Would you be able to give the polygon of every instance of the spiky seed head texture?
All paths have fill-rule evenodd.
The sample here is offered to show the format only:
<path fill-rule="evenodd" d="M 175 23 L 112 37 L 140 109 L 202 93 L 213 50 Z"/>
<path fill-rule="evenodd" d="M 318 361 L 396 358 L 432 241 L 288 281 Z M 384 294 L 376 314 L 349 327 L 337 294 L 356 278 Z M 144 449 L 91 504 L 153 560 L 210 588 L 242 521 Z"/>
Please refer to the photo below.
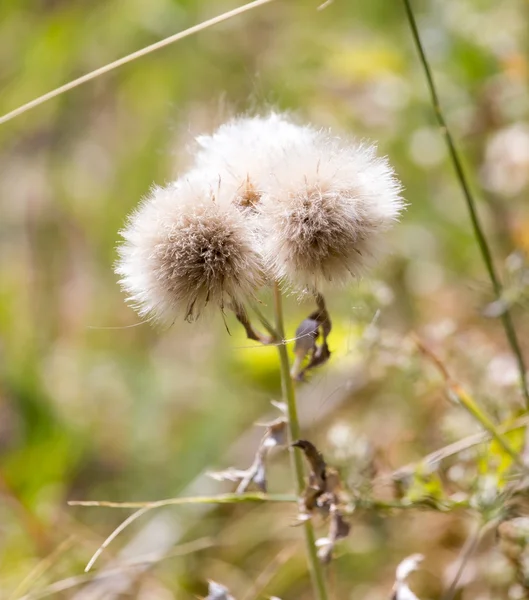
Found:
<path fill-rule="evenodd" d="M 400 194 L 402 188 L 386 158 L 377 157 L 375 146 L 346 143 L 326 131 L 314 131 L 311 143 L 293 147 L 272 165 L 270 177 L 262 184 L 263 193 L 258 208 L 261 249 L 264 262 L 270 275 L 297 290 L 317 290 L 327 282 L 339 283 L 361 274 L 383 248 L 383 235 L 399 216 L 404 204 Z"/>
<path fill-rule="evenodd" d="M 159 321 L 170 323 L 181 313 L 188 319 L 194 319 L 207 304 L 215 304 L 223 308 L 227 302 L 242 304 L 261 284 L 262 269 L 252 231 L 248 228 L 242 213 L 227 202 L 218 202 L 222 183 L 212 184 L 208 174 L 202 179 L 195 173 L 164 188 L 155 187 L 131 217 L 121 233 L 125 241 L 120 248 L 116 271 L 121 277 L 120 283 L 129 295 L 129 300 L 141 316 L 151 316 Z"/>
<path fill-rule="evenodd" d="M 401 187 L 387 159 L 378 157 L 374 146 L 339 139 L 327 131 L 293 123 L 288 116 L 273 112 L 267 116 L 237 118 L 223 125 L 212 135 L 197 138 L 199 149 L 195 158 L 198 168 L 214 170 L 231 191 L 225 197 L 243 211 L 256 235 L 267 272 L 271 278 L 280 280 L 294 290 L 318 289 L 326 282 L 340 283 L 362 274 L 383 249 L 383 234 L 398 217 L 404 206 L 400 193 Z"/>
<path fill-rule="evenodd" d="M 313 129 L 294 124 L 286 115 L 272 112 L 266 116 L 242 117 L 233 119 L 224 124 L 211 135 L 200 136 L 196 139 L 198 147 L 195 158 L 197 168 L 217 173 L 222 180 L 225 190 L 230 189 L 232 193 L 223 195 L 241 209 L 251 214 L 259 203 L 264 184 L 271 175 L 271 171 L 277 160 L 291 152 L 296 147 L 309 144 L 315 133 Z"/>
<path fill-rule="evenodd" d="M 131 217 L 122 234 L 125 240 L 116 269 L 131 301 L 142 316 L 150 315 L 162 321 L 172 321 L 179 312 L 192 319 L 209 303 L 224 306 L 227 301 L 241 305 L 266 279 L 282 281 L 289 288 L 299 291 L 320 289 L 326 282 L 338 283 L 361 274 L 383 247 L 383 234 L 398 217 L 404 206 L 400 184 L 386 158 L 377 157 L 375 146 L 353 143 L 332 136 L 330 132 L 292 123 L 287 116 L 272 113 L 267 116 L 235 119 L 220 127 L 213 135 L 199 137 L 194 167 L 182 178 L 165 188 L 156 187 Z"/>

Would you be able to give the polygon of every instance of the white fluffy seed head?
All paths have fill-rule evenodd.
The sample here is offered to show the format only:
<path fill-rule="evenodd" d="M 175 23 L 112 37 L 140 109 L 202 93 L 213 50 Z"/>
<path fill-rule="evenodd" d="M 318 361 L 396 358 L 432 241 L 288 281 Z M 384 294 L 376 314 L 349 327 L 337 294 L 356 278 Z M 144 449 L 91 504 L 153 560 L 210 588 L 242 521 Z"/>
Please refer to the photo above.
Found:
<path fill-rule="evenodd" d="M 240 209 L 252 212 L 256 207 L 263 192 L 263 187 L 270 176 L 275 163 L 296 148 L 310 143 L 315 134 L 314 130 L 296 125 L 285 115 L 273 112 L 263 117 L 240 117 L 227 122 L 211 135 L 196 138 L 198 146 L 196 157 L 197 168 L 217 174 L 222 180 L 224 188 L 231 191 L 224 196 Z"/>
<path fill-rule="evenodd" d="M 151 316 L 163 322 L 170 323 L 181 313 L 188 319 L 194 319 L 207 304 L 223 307 L 229 302 L 240 304 L 255 293 L 262 280 L 262 270 L 253 235 L 240 211 L 227 203 L 218 201 L 221 191 L 221 183 L 210 185 L 211 178 L 206 174 L 201 182 L 200 174 L 194 173 L 164 188 L 155 187 L 132 216 L 122 234 L 125 241 L 120 248 L 116 271 L 121 277 L 120 283 L 129 296 L 129 300 L 141 316 Z"/>
<path fill-rule="evenodd" d="M 353 144 L 332 136 L 329 132 L 294 124 L 286 116 L 272 113 L 267 116 L 235 119 L 222 126 L 212 135 L 199 137 L 194 167 L 186 176 L 165 188 L 155 188 L 132 216 L 122 234 L 125 239 L 116 269 L 130 300 L 142 316 L 150 315 L 167 322 L 181 312 L 189 319 L 197 316 L 208 303 L 223 307 L 228 301 L 241 306 L 265 280 L 279 280 L 296 291 L 318 290 L 327 282 L 339 283 L 361 274 L 383 248 L 383 234 L 398 217 L 403 208 L 400 185 L 386 159 L 377 157 L 375 147 L 364 144 Z"/>
<path fill-rule="evenodd" d="M 196 158 L 198 168 L 215 172 L 230 192 L 224 196 L 246 215 L 248 224 L 256 232 L 260 250 L 269 278 L 282 280 L 287 286 L 295 290 L 318 289 L 327 282 L 340 283 L 362 274 L 383 249 L 383 233 L 390 228 L 402 210 L 401 187 L 386 159 L 377 157 L 374 145 L 349 143 L 332 136 L 330 132 L 295 124 L 285 115 L 272 113 L 267 116 L 235 119 L 222 126 L 213 135 L 197 138 L 199 149 Z"/>
<path fill-rule="evenodd" d="M 326 282 L 341 283 L 351 276 L 358 277 L 383 250 L 383 235 L 398 217 L 403 207 L 401 188 L 388 161 L 377 156 L 375 147 L 363 144 L 347 144 L 324 131 L 314 132 L 311 143 L 293 148 L 272 166 L 270 178 L 263 184 L 263 193 L 258 207 L 262 256 L 271 276 L 298 290 L 320 289 Z"/>

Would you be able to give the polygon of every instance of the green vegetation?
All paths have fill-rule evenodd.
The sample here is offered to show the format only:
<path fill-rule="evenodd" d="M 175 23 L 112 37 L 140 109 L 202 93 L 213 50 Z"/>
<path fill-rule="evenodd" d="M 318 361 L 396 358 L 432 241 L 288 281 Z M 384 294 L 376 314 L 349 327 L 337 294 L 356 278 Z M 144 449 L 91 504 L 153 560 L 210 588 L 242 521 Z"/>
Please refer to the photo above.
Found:
<path fill-rule="evenodd" d="M 187 148 L 197 134 L 208 132 L 234 114 L 287 110 L 300 120 L 378 142 L 380 153 L 388 155 L 405 187 L 408 209 L 387 240 L 392 252 L 368 278 L 325 296 L 333 322 L 330 363 L 312 371 L 310 382 L 296 385 L 302 437 L 312 440 L 341 475 L 348 492 L 347 517 L 353 528 L 326 570 L 331 599 L 390 598 L 397 564 L 411 553 L 426 556 L 410 585 L 419 598 L 524 597 L 529 589 L 523 567 L 528 537 L 524 528 L 525 406 L 516 359 L 502 325 L 510 310 L 516 335 L 526 355 L 529 224 L 529 113 L 526 3 L 468 0 L 414 3 L 418 27 L 437 85 L 444 116 L 457 145 L 502 289 L 493 289 L 428 92 L 403 2 L 333 2 L 318 10 L 317 2 L 276 0 L 121 67 L 0 125 L 0 597 L 175 599 L 206 596 L 208 578 L 225 584 L 237 600 L 275 596 L 287 600 L 313 598 L 296 506 L 287 451 L 274 452 L 267 476 L 272 503 L 253 492 L 247 497 L 232 497 L 234 485 L 208 478 L 207 471 L 248 467 L 263 431 L 253 425 L 278 417 L 270 402 L 282 396 L 276 349 L 248 341 L 233 315 L 213 314 L 191 325 L 181 320 L 165 331 L 139 322 L 122 295 L 113 272 L 118 236 L 127 215 L 155 181 L 163 185 L 189 164 Z M 104 1 L 6 0 L 0 4 L 0 115 L 90 71 L 235 6 L 196 0 Z M 290 297 L 283 303 L 287 340 L 314 306 Z M 135 507 L 143 511 L 102 553 L 91 572 L 82 573 L 91 557 Z M 130 508 L 70 506 L 71 500 L 125 502 Z M 273 322 L 273 297 L 264 295 L 261 310 Z M 327 536 L 328 525 L 314 519 L 317 537 Z M 426 455 L 471 435 L 455 449 Z M 142 504 L 174 498 L 156 508 Z"/>

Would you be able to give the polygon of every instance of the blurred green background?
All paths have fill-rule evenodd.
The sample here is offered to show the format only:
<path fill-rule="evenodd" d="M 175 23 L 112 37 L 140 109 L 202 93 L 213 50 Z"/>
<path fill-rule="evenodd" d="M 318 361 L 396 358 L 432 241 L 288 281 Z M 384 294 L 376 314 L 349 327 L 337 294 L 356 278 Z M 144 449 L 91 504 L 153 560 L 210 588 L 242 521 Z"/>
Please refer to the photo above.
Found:
<path fill-rule="evenodd" d="M 514 364 L 498 320 L 482 314 L 493 299 L 461 195 L 438 130 L 401 3 L 382 0 L 355 2 L 336 0 L 321 10 L 313 0 L 278 0 L 106 74 L 0 126 L 0 597 L 40 597 L 54 581 L 66 588 L 47 591 L 52 597 L 81 599 L 112 598 L 169 599 L 205 596 L 208 578 L 223 582 L 239 600 L 275 595 L 289 600 L 312 598 L 294 506 L 177 507 L 147 514 L 111 544 L 97 566 L 114 570 L 112 576 L 80 575 L 94 550 L 130 510 L 68 507 L 70 499 L 153 500 L 181 495 L 218 493 L 233 488 L 205 477 L 206 470 L 248 466 L 262 432 L 252 424 L 275 415 L 269 401 L 281 395 L 275 349 L 255 347 L 228 316 L 229 336 L 219 313 L 192 325 L 180 321 L 164 332 L 143 324 L 126 304 L 113 271 L 118 233 L 129 213 L 154 182 L 164 184 L 186 166 L 192 136 L 211 130 L 233 114 L 288 109 L 297 119 L 377 142 L 381 153 L 388 155 L 405 187 L 408 210 L 389 238 L 390 254 L 371 277 L 326 297 L 335 326 L 330 341 L 333 359 L 299 390 L 303 429 L 354 486 L 366 463 L 382 475 L 476 429 L 464 413 L 447 403 L 437 373 L 418 356 L 407 335 L 413 330 L 428 340 L 446 360 L 454 374 L 499 421 L 516 414 L 522 406 Z M 524 305 L 527 280 L 523 252 L 529 248 L 529 184 L 528 3 L 521 0 L 417 0 L 417 19 L 439 85 L 447 118 L 462 149 L 496 259 L 506 283 L 522 343 L 529 330 Z M 233 2 L 197 0 L 3 0 L 0 4 L 0 114 L 119 57 L 236 6 Z M 437 597 L 472 523 L 468 516 L 408 511 L 391 515 L 359 514 L 352 517 L 353 533 L 341 545 L 329 573 L 334 598 L 389 599 L 396 564 L 409 553 L 422 552 L 427 558 L 412 587 L 421 598 Z M 480 549 L 466 575 L 463 597 L 504 598 L 511 585 L 506 561 L 490 542 Z M 291 490 L 286 453 L 277 453 L 269 477 L 272 492 Z M 289 298 L 286 308 L 289 337 L 312 306 Z M 454 488 L 465 464 L 450 479 Z"/>

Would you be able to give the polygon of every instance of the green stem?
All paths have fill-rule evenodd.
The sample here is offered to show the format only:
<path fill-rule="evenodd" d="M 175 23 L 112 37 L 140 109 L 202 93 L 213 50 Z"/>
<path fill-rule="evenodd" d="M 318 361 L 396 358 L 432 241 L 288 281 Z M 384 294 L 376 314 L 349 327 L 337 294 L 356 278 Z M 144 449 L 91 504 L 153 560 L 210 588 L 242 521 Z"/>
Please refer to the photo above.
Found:
<path fill-rule="evenodd" d="M 242 494 L 236 493 L 211 496 L 179 497 L 155 501 L 122 502 L 104 501 L 68 501 L 68 505 L 73 506 L 96 507 L 121 508 L 145 508 L 152 509 L 164 507 L 172 505 L 197 504 L 234 504 L 239 503 L 290 502 L 294 502 L 298 499 L 292 494 L 266 494 L 256 492 Z"/>
<path fill-rule="evenodd" d="M 440 105 L 439 98 L 432 74 L 420 37 L 410 0 L 403 0 L 407 16 L 415 43 L 425 74 L 435 114 L 449 150 L 449 154 L 466 201 L 474 233 L 493 288 L 496 299 L 500 300 L 502 292 L 502 285 L 494 265 L 490 248 L 478 216 L 475 202 L 465 175 L 460 157 L 449 129 L 447 125 Z M 527 408 L 529 408 L 529 391 L 527 383 L 526 369 L 522 352 L 518 340 L 510 311 L 506 307 L 501 317 L 506 336 L 517 361 L 520 381 Z"/>
<path fill-rule="evenodd" d="M 255 302 L 250 305 L 252 309 L 257 316 L 259 320 L 263 326 L 268 332 L 272 337 L 275 342 L 280 340 L 276 340 L 277 336 L 275 329 L 262 312 L 259 308 Z"/>
<path fill-rule="evenodd" d="M 281 378 L 283 398 L 287 406 L 290 435 L 290 442 L 300 439 L 300 431 L 294 386 L 290 374 L 290 367 L 286 344 L 284 343 L 285 337 L 281 290 L 276 282 L 274 288 L 274 303 L 276 326 L 276 332 L 280 339 L 277 347 L 279 354 L 281 370 Z M 310 573 L 315 593 L 315 597 L 319 600 L 327 600 L 328 596 L 322 566 L 317 555 L 314 530 L 311 521 L 307 520 L 304 524 L 306 547 Z M 301 453 L 298 449 L 290 447 L 290 451 L 293 469 L 295 476 L 298 496 L 302 494 L 305 486 L 303 461 Z"/>
<path fill-rule="evenodd" d="M 464 391 L 458 384 L 452 383 L 450 390 L 453 394 L 458 402 L 463 406 L 472 417 L 478 421 L 481 425 L 512 459 L 519 466 L 525 469 L 525 466 L 519 454 L 508 444 L 500 433 L 495 425 L 492 421 L 480 408 L 471 396 Z"/>

